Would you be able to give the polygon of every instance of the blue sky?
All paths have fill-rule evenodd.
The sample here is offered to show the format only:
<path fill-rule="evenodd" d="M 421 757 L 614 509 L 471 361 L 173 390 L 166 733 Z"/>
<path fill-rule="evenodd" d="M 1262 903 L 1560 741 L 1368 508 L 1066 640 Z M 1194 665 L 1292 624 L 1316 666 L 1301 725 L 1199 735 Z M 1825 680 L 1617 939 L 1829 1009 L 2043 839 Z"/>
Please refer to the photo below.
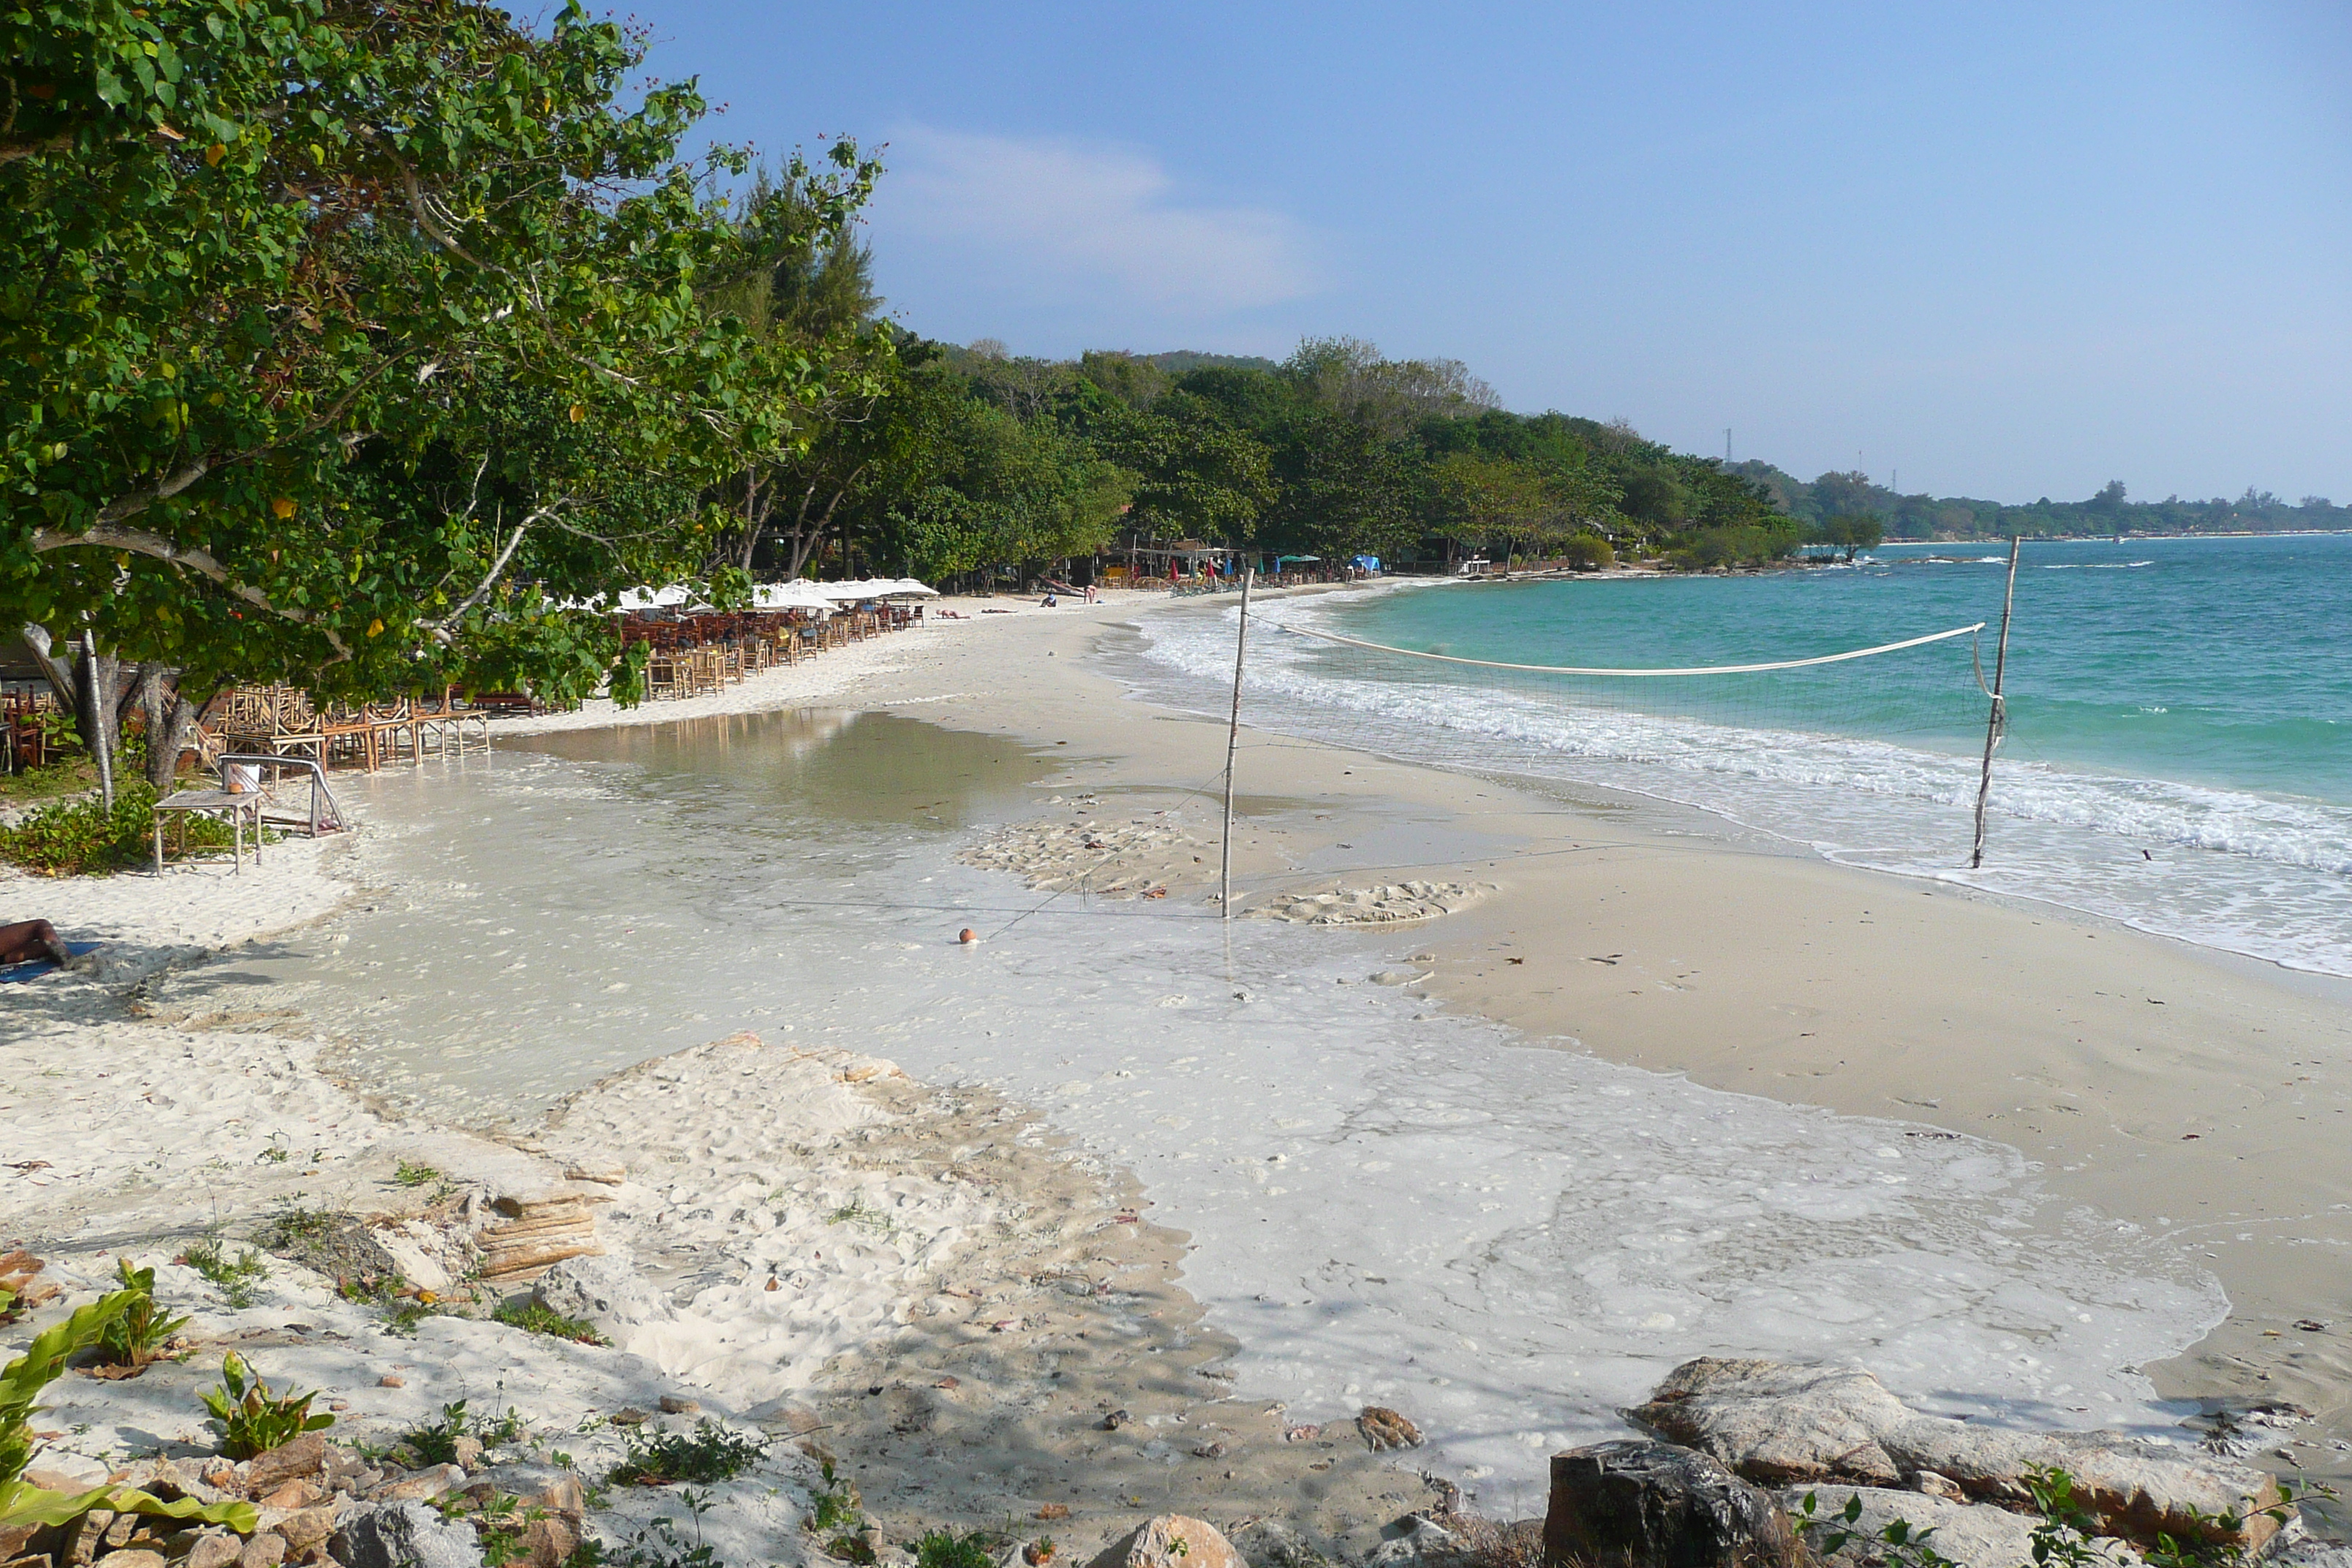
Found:
<path fill-rule="evenodd" d="M 1354 334 L 1394 355 L 1459 357 L 1516 408 L 1617 417 L 1684 449 L 1767 458 L 1802 476 L 1860 465 L 1884 483 L 2010 500 L 2081 498 L 2117 477 L 2139 498 L 2270 490 L 2352 499 L 2352 7 L 2295 0 L 2233 4 L 1447 5 L 815 5 L 760 0 L 658 0 L 633 13 L 652 30 L 657 75 L 701 77 L 723 138 L 782 150 L 841 133 L 889 146 L 869 229 L 891 313 L 921 333 L 959 342 L 995 336 L 1021 353 L 1188 347 L 1282 356 L 1302 335 Z"/>

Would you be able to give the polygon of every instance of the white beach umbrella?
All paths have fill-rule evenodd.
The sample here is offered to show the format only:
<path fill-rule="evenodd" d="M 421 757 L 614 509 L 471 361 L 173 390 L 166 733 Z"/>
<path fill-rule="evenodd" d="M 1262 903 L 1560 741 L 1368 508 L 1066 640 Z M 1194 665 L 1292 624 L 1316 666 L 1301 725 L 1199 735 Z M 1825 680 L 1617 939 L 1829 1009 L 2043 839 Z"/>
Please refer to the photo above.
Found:
<path fill-rule="evenodd" d="M 619 596 L 615 610 L 625 613 L 683 607 L 688 605 L 692 593 L 686 585 L 669 585 L 657 590 L 643 587 L 624 591 Z"/>
<path fill-rule="evenodd" d="M 831 613 L 833 601 L 821 585 L 802 579 L 786 583 L 760 584 L 754 590 L 754 604 L 761 610 L 798 609 Z"/>
<path fill-rule="evenodd" d="M 856 581 L 827 584 L 819 585 L 828 599 L 837 602 L 856 602 L 882 596 L 893 584 L 883 580 L 866 579 Z"/>
<path fill-rule="evenodd" d="M 891 597 L 939 597 L 939 591 L 917 580 L 909 578 L 898 579 L 890 593 Z"/>

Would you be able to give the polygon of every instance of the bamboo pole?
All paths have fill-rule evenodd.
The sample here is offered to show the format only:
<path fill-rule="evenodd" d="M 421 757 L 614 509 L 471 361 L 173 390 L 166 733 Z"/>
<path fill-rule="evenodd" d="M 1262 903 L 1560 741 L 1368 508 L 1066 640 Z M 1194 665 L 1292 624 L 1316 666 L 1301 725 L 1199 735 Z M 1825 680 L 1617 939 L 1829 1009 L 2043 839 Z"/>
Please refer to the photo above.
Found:
<path fill-rule="evenodd" d="M 2021 541 L 2021 536 L 2012 536 L 2003 612 L 1997 652 L 1996 669 L 1991 689 L 1986 738 L 1974 821 L 1974 833 L 1970 869 L 1981 868 L 1987 830 L 1987 814 L 1993 755 L 2005 724 L 2004 680 L 2005 667 Z"/>
<path fill-rule="evenodd" d="M 1246 642 L 1249 599 L 1255 573 L 1253 567 L 1245 569 L 1242 593 L 1224 782 L 1223 821 L 1221 858 L 1221 917 L 1229 922 L 1232 908 L 1231 887 L 1232 849 L 1234 791 L 1234 767 Z"/>

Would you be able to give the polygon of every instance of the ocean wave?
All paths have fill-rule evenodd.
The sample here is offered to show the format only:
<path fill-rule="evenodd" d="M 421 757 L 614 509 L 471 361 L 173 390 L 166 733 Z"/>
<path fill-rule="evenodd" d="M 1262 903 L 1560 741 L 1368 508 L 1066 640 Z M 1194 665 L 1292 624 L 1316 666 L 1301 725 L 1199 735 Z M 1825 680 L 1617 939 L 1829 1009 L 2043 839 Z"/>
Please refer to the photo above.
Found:
<path fill-rule="evenodd" d="M 1573 778 L 1699 807 L 1807 845 L 1824 856 L 1923 876 L 1953 877 L 1965 858 L 1980 760 L 1891 742 L 1748 722 L 1721 722 L 1576 704 L 1549 694 L 1432 680 L 1373 679 L 1329 667 L 1328 646 L 1297 637 L 1255 639 L 1244 694 L 1253 723 L 1442 765 Z M 2304 967 L 2352 974 L 2352 809 L 2242 791 L 2086 772 L 2027 759 L 1997 762 L 1989 810 L 2000 821 L 2001 861 L 1978 881 L 2175 935 Z M 1233 622 L 1233 616 L 1152 626 L 1148 657 L 1197 697 L 1231 685 Z M 1284 603 L 1266 620 L 1310 624 L 1328 618 L 1329 604 Z"/>
<path fill-rule="evenodd" d="M 2152 560 L 2140 560 L 2124 563 L 2044 563 L 2032 564 L 2029 569 L 2041 571 L 2102 570 L 2128 570 L 2153 566 L 2156 563 Z"/>

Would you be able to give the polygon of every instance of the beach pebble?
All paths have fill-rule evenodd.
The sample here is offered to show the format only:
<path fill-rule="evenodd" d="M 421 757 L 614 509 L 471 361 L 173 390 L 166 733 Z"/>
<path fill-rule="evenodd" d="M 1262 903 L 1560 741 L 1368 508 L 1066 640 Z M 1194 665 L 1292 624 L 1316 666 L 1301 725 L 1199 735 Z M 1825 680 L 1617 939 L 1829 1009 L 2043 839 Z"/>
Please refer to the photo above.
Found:
<path fill-rule="evenodd" d="M 462 1522 L 445 1522 L 436 1510 L 421 1502 L 410 1501 L 373 1510 L 358 1517 L 344 1529 L 338 1559 L 349 1568 L 479 1568 L 484 1559 L 475 1530 Z"/>
<path fill-rule="evenodd" d="M 240 1538 L 221 1531 L 205 1531 L 196 1533 L 179 1560 L 180 1568 L 228 1568 L 238 1562 L 246 1544 Z"/>
<path fill-rule="evenodd" d="M 1399 1412 L 1382 1406 L 1368 1405 L 1362 1408 L 1357 1420 L 1358 1429 L 1374 1452 L 1420 1446 L 1424 1439 L 1418 1426 Z"/>
<path fill-rule="evenodd" d="M 378 1386 L 396 1389 L 405 1387 L 405 1379 L 394 1373 L 384 1373 L 379 1379 Z"/>
<path fill-rule="evenodd" d="M 264 1506 L 291 1511 L 298 1510 L 319 1501 L 324 1494 L 319 1488 L 306 1480 L 295 1479 L 287 1481 L 256 1500 Z"/>
<path fill-rule="evenodd" d="M 463 1486 L 467 1479 L 466 1472 L 456 1464 L 445 1464 L 415 1473 L 383 1489 L 380 1500 L 389 1502 L 419 1501 L 435 1499 Z M 299 1547 L 301 1543 L 289 1535 L 289 1544 Z"/>
<path fill-rule="evenodd" d="M 286 1556 L 287 1545 L 285 1539 L 273 1531 L 261 1531 L 246 1542 L 236 1560 L 237 1568 L 278 1568 Z"/>
<path fill-rule="evenodd" d="M 336 1531 L 341 1510 L 341 1500 L 292 1513 L 275 1523 L 275 1531 L 284 1539 L 289 1555 L 299 1556 L 324 1543 Z"/>
<path fill-rule="evenodd" d="M 1205 1521 L 1186 1516 L 1162 1513 L 1109 1546 L 1094 1559 L 1089 1568 L 1249 1568 L 1220 1531 Z"/>
<path fill-rule="evenodd" d="M 244 1466 L 244 1484 L 249 1494 L 257 1498 L 276 1492 L 289 1481 L 319 1475 L 323 1470 L 326 1456 L 326 1440 L 322 1432 L 306 1432 L 277 1448 L 255 1457 Z M 282 1508 L 301 1505 L 279 1504 Z"/>
<path fill-rule="evenodd" d="M 693 1399 L 673 1394 L 663 1394 L 658 1401 L 658 1408 L 663 1414 L 684 1415 L 698 1415 L 701 1409 L 699 1403 Z"/>

